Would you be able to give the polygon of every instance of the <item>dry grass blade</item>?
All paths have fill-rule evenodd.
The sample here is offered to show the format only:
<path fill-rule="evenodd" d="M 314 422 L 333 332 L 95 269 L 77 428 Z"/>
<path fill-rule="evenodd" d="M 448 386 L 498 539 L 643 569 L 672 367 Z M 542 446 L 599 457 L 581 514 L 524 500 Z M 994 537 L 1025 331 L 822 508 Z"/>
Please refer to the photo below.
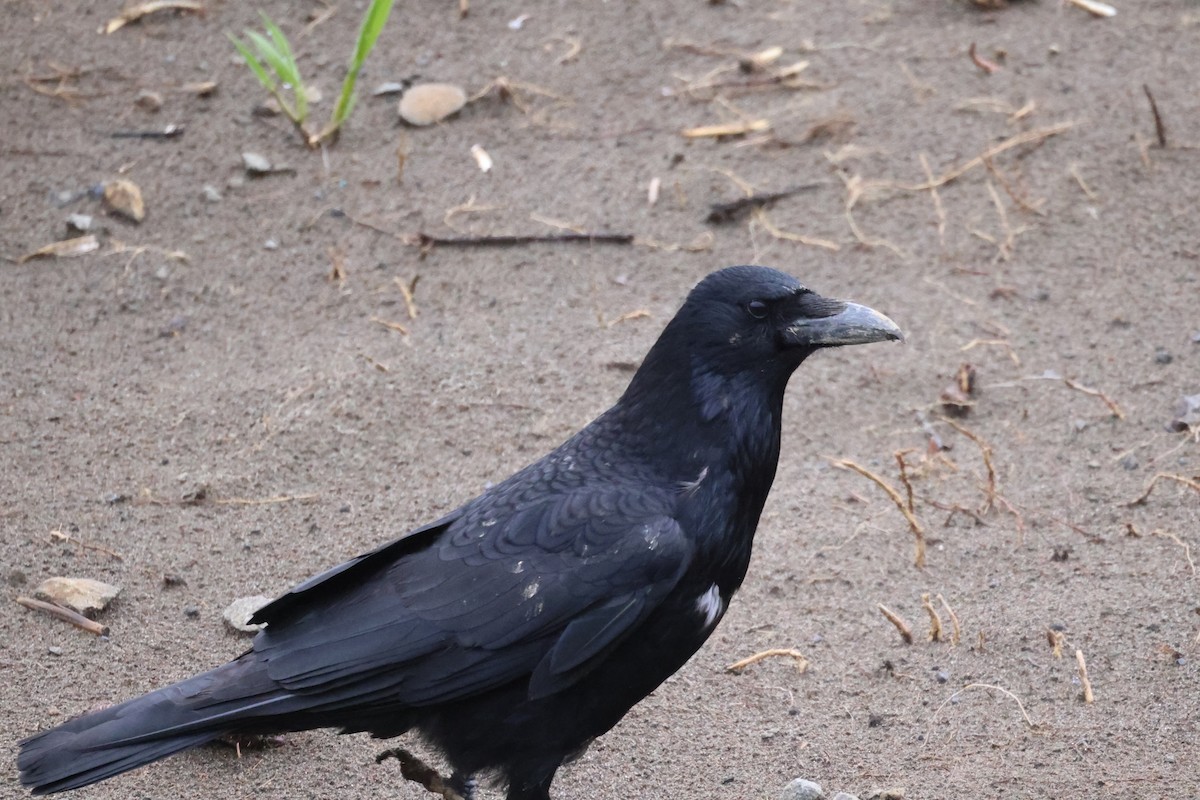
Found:
<path fill-rule="evenodd" d="M 760 133 L 771 129 L 771 122 L 766 119 L 756 119 L 743 121 L 702 126 L 685 129 L 681 131 L 681 135 L 688 139 L 699 138 L 715 138 L 745 135 L 751 133 Z"/>
<path fill-rule="evenodd" d="M 944 700 L 935 711 L 930 721 L 931 726 L 936 719 L 940 711 L 962 694 L 972 689 L 984 689 L 997 691 L 1012 699 L 1016 703 L 1027 726 L 1031 730 L 1036 730 L 1038 726 L 1032 721 L 1020 699 L 1010 691 L 997 685 L 978 683 L 972 683 L 956 691 Z M 929 737 L 925 737 L 927 742 Z"/>
<path fill-rule="evenodd" d="M 905 517 L 915 538 L 915 566 L 922 569 L 925 565 L 925 531 L 913 512 L 909 510 L 903 498 L 898 491 L 882 478 L 861 465 L 849 460 L 828 458 L 834 466 L 856 472 L 872 481 L 885 491 L 893 502 Z"/>
<path fill-rule="evenodd" d="M 17 258 L 16 263 L 21 264 L 34 259 L 43 258 L 64 258 L 81 256 L 96 251 L 99 247 L 99 241 L 93 233 L 87 235 L 57 242 L 46 245 Z"/>
<path fill-rule="evenodd" d="M 118 16 L 108 21 L 101 31 L 106 34 L 111 34 L 128 24 L 150 14 L 165 10 L 184 11 L 200 14 L 205 12 L 204 3 L 191 0 L 154 0 L 124 9 Z"/>
<path fill-rule="evenodd" d="M 985 165 L 987 161 L 1016 147 L 1041 141 L 1064 132 L 1075 126 L 1075 122 L 1065 122 L 1055 125 L 1024 132 L 1013 136 L 995 145 L 976 157 L 934 179 L 922 184 L 903 187 L 910 191 L 927 191 L 950 183 L 974 169 Z"/>
<path fill-rule="evenodd" d="M 1200 482 L 1175 474 L 1160 472 L 1155 475 L 1147 486 L 1143 494 L 1134 500 L 1125 504 L 1125 506 L 1130 507 L 1141 505 L 1147 501 L 1154 488 L 1160 480 L 1169 480 L 1174 481 L 1200 492 Z"/>
<path fill-rule="evenodd" d="M 906 644 L 913 644 L 913 639 L 911 628 L 902 618 L 883 604 L 878 604 L 877 607 L 886 619 L 893 624 Z"/>
<path fill-rule="evenodd" d="M 742 672 L 746 668 L 769 658 L 782 657 L 792 658 L 798 671 L 802 673 L 806 671 L 809 664 L 808 660 L 799 650 L 782 648 L 784 649 L 771 649 L 756 653 L 727 666 L 725 671 L 736 674 Z"/>

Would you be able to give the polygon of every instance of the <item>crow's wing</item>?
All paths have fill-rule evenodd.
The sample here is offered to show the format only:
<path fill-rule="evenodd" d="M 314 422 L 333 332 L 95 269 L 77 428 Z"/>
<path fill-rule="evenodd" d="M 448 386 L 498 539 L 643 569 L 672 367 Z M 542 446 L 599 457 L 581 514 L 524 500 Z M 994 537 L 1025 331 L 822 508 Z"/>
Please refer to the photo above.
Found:
<path fill-rule="evenodd" d="M 255 642 L 255 650 L 266 659 L 270 676 L 287 690 L 312 696 L 315 710 L 325 705 L 392 703 L 414 707 L 465 698 L 521 678 L 528 680 L 530 697 L 546 696 L 572 684 L 599 663 L 656 608 L 691 563 L 693 547 L 671 514 L 675 496 L 641 487 L 582 488 L 536 500 L 485 495 L 469 505 L 422 549 L 403 551 L 395 559 L 352 582 L 340 581 L 336 591 L 320 592 L 309 585 L 310 601 L 297 595 L 281 625 L 269 625 Z"/>

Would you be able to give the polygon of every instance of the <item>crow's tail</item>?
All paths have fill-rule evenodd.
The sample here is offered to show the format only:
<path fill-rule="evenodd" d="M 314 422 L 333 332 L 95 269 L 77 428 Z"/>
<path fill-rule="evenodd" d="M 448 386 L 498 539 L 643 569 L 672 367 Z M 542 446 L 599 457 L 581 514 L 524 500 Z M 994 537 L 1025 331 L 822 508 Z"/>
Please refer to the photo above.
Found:
<path fill-rule="evenodd" d="M 37 796 L 79 788 L 209 741 L 231 732 L 253 731 L 255 717 L 272 717 L 294 697 L 268 678 L 266 666 L 251 652 L 233 662 L 160 690 L 72 720 L 22 741 L 18 758 L 21 782 Z"/>

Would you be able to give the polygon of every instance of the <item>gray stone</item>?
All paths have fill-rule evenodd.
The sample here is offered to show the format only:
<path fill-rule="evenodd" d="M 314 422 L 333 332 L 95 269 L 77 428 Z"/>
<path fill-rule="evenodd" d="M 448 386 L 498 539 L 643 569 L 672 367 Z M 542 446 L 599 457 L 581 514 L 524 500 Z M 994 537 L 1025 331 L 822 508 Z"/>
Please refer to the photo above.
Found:
<path fill-rule="evenodd" d="M 824 800 L 825 795 L 820 785 L 814 782 L 801 778 L 797 778 L 790 782 L 780 793 L 780 800 Z"/>

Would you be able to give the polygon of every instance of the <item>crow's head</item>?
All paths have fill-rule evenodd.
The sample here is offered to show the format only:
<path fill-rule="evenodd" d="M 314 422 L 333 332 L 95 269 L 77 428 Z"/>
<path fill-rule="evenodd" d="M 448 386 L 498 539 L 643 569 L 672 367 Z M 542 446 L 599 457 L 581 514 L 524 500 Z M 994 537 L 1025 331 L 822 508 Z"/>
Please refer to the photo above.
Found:
<path fill-rule="evenodd" d="M 862 305 L 821 297 L 787 274 L 766 267 L 742 266 L 719 270 L 698 283 L 664 333 L 663 339 L 672 340 L 672 350 L 679 354 L 687 352 L 707 370 L 723 375 L 770 372 L 786 377 L 810 354 L 820 348 L 903 339 L 900 329 L 887 317 Z"/>

